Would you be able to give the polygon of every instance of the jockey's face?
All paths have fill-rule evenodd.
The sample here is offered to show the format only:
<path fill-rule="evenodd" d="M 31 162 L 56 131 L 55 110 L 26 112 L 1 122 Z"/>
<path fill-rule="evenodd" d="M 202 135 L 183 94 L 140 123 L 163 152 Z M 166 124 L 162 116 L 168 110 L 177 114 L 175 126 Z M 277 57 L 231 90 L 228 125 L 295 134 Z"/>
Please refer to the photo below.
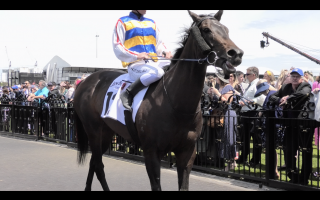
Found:
<path fill-rule="evenodd" d="M 146 10 L 137 10 L 141 15 L 145 15 L 146 14 Z M 136 10 L 133 10 L 133 12 L 136 12 Z"/>

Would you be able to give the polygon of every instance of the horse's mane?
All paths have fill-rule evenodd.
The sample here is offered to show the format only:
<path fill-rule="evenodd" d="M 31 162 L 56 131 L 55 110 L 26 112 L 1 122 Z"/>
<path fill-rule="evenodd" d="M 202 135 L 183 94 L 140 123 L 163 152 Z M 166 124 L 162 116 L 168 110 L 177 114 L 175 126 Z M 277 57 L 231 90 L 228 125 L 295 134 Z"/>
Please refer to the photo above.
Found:
<path fill-rule="evenodd" d="M 177 43 L 181 46 L 178 48 L 177 48 L 173 57 L 173 59 L 178 59 L 179 59 L 184 49 L 188 39 L 190 33 L 190 29 L 195 25 L 195 21 L 194 23 L 193 21 L 190 27 L 191 28 L 183 28 L 182 34 L 184 34 L 181 37 L 181 41 Z M 213 14 L 205 15 L 207 14 L 202 14 L 198 16 L 202 18 L 205 17 L 211 17 L 212 15 Z M 178 61 L 176 60 L 175 61 L 171 61 L 171 65 L 173 65 Z"/>

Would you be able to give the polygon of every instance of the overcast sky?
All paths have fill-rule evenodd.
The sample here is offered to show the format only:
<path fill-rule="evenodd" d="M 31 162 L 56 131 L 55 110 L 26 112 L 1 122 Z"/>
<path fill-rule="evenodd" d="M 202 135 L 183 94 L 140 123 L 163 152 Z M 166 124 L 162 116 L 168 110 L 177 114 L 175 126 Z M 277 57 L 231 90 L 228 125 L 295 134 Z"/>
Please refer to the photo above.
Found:
<path fill-rule="evenodd" d="M 0 11 L 0 68 L 8 69 L 10 59 L 12 63 L 12 68 L 25 67 L 32 67 L 37 60 L 38 66 L 44 67 L 56 54 L 73 66 L 88 66 L 121 67 L 121 63 L 115 56 L 112 49 L 112 35 L 117 19 L 129 14 L 130 10 L 112 11 Z M 261 74 L 268 69 L 277 74 L 283 69 L 289 69 L 291 66 L 313 71 L 315 76 L 320 73 L 320 66 L 304 57 L 271 40 L 269 48 L 261 49 L 259 41 L 263 39 L 262 32 L 268 32 L 274 36 L 287 41 L 313 49 L 312 55 L 320 60 L 320 46 L 319 33 L 320 11 L 233 11 L 225 10 L 220 22 L 229 28 L 231 38 L 237 46 L 244 50 L 243 62 L 239 68 L 244 71 L 247 67 L 256 66 L 261 70 Z M 155 20 L 168 47 L 174 51 L 178 46 L 181 31 L 183 27 L 190 27 L 191 19 L 186 11 L 149 10 L 145 16 Z M 192 11 L 198 14 L 206 14 L 218 12 L 217 10 Z M 99 35 L 97 46 L 98 52 L 98 60 L 96 56 L 96 35 Z"/>

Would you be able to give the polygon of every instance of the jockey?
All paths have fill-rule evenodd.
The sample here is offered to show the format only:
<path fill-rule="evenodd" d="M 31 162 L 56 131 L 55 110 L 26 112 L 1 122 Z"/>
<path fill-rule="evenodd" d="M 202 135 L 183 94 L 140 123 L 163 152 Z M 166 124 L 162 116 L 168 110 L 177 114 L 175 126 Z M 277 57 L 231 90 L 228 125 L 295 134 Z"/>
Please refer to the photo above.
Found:
<path fill-rule="evenodd" d="M 166 47 L 160 37 L 160 32 L 155 22 L 151 19 L 145 18 L 146 10 L 134 10 L 127 16 L 120 18 L 116 24 L 113 36 L 113 46 L 114 52 L 117 58 L 122 61 L 122 67 L 128 67 L 129 76 L 134 82 L 119 96 L 122 102 L 124 107 L 132 111 L 131 107 L 133 101 L 133 97 L 141 90 L 152 83 L 158 81 L 163 76 L 164 72 L 162 68 L 166 65 L 170 64 L 170 62 L 158 62 L 157 57 L 151 57 L 154 56 L 162 56 L 166 58 L 172 58 L 172 54 Z M 154 61 L 144 61 L 144 59 L 151 59 Z"/>

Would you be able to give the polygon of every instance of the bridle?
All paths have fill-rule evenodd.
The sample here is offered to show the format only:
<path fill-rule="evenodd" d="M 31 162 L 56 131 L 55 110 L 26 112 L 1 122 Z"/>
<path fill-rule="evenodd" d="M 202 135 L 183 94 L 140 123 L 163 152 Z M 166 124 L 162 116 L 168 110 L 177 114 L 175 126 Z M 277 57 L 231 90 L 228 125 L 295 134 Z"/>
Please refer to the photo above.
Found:
<path fill-rule="evenodd" d="M 170 59 L 164 58 L 161 56 L 151 56 L 150 55 L 151 59 L 144 59 L 146 62 L 146 64 L 149 60 L 154 61 L 156 60 L 151 58 L 163 58 L 157 60 L 164 60 L 179 61 L 194 62 L 198 62 L 199 64 L 203 64 L 206 60 L 208 64 L 211 65 L 215 66 L 216 61 L 219 59 L 219 58 L 216 52 L 212 49 L 215 47 L 213 46 L 204 39 L 200 34 L 201 34 L 199 28 L 199 27 L 204 20 L 209 19 L 216 19 L 212 16 L 211 15 L 213 14 L 210 14 L 209 17 L 205 17 L 198 21 L 195 25 L 190 28 L 191 32 L 198 42 L 202 43 L 201 45 L 205 47 L 201 49 L 203 52 L 208 51 L 210 51 L 209 52 L 205 58 L 199 59 Z M 214 61 L 212 62 L 209 61 L 210 54 L 211 54 L 214 53 L 215 55 Z"/>
<path fill-rule="evenodd" d="M 214 51 L 213 50 L 213 46 L 212 46 L 207 42 L 206 42 L 204 38 L 203 39 L 208 46 L 209 46 L 211 51 L 209 52 L 205 58 L 201 59 L 158 59 L 161 60 L 174 60 L 181 61 L 198 62 L 199 64 L 203 64 L 206 60 L 208 63 L 209 64 L 215 66 L 216 61 L 219 59 L 219 58 L 216 52 Z M 174 113 L 178 113 L 174 108 L 171 101 L 166 88 L 165 85 L 164 78 L 165 80 L 165 73 L 162 78 L 163 87 L 166 94 L 168 98 L 169 102 L 170 105 L 174 112 Z M 213 17 L 205 17 L 195 24 L 196 25 L 191 28 L 196 27 L 198 28 L 203 21 L 207 19 L 216 19 Z M 184 113 L 179 112 L 180 115 L 191 115 L 195 117 L 201 110 L 201 107 L 199 110 L 192 114 Z M 212 63 L 209 61 L 209 57 L 211 53 L 213 53 L 215 54 L 215 58 L 213 62 Z M 162 57 L 160 56 L 149 56 L 152 57 Z M 150 60 L 154 61 L 153 59 L 148 59 L 146 60 Z"/>

